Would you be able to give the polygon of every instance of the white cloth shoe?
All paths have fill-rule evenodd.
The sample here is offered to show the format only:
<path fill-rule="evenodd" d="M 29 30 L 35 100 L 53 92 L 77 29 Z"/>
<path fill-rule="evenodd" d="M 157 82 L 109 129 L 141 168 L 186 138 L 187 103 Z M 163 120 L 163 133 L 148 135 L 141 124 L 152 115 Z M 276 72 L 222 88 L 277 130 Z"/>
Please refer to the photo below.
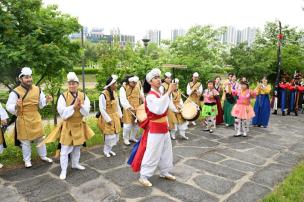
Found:
<path fill-rule="evenodd" d="M 172 140 L 176 140 L 176 138 L 175 134 L 171 134 L 171 138 Z"/>
<path fill-rule="evenodd" d="M 85 167 L 79 164 L 75 165 L 70 166 L 74 169 L 83 170 L 85 170 Z"/>
<path fill-rule="evenodd" d="M 116 156 L 116 153 L 112 151 L 110 151 L 109 154 L 113 156 Z"/>
<path fill-rule="evenodd" d="M 139 178 L 139 183 L 145 186 L 146 187 L 152 187 L 152 183 L 147 179 L 143 178 Z"/>
<path fill-rule="evenodd" d="M 245 131 L 243 134 L 243 137 L 246 137 L 247 135 L 247 133 Z"/>
<path fill-rule="evenodd" d="M 46 157 L 41 157 L 41 161 L 42 160 L 46 162 L 52 163 L 54 161 L 50 158 Z"/>
<path fill-rule="evenodd" d="M 4 167 L 2 166 L 4 165 L 0 163 L 0 168 Z"/>
<path fill-rule="evenodd" d="M 130 139 L 131 142 L 136 143 L 138 142 L 138 140 L 134 138 L 135 139 Z"/>
<path fill-rule="evenodd" d="M 168 173 L 169 174 L 164 175 L 160 175 L 160 179 L 161 178 L 169 180 L 174 180 L 172 181 L 176 180 L 176 177 Z"/>
<path fill-rule="evenodd" d="M 196 122 L 194 120 L 192 123 L 193 126 L 196 126 Z"/>
<path fill-rule="evenodd" d="M 32 165 L 31 162 L 25 162 L 25 168 L 29 168 L 33 166 Z"/>
<path fill-rule="evenodd" d="M 241 132 L 239 131 L 238 130 L 237 134 L 233 135 L 236 137 L 241 136 Z"/>
<path fill-rule="evenodd" d="M 65 180 L 66 178 L 66 171 L 61 171 L 59 178 L 62 180 Z"/>
<path fill-rule="evenodd" d="M 104 152 L 104 156 L 108 158 L 112 156 L 108 153 Z"/>
<path fill-rule="evenodd" d="M 124 139 L 124 144 L 129 146 L 131 144 L 129 140 L 128 139 Z"/>
<path fill-rule="evenodd" d="M 188 140 L 190 138 L 186 136 L 187 135 L 182 136 L 184 135 L 180 136 L 185 140 Z"/>

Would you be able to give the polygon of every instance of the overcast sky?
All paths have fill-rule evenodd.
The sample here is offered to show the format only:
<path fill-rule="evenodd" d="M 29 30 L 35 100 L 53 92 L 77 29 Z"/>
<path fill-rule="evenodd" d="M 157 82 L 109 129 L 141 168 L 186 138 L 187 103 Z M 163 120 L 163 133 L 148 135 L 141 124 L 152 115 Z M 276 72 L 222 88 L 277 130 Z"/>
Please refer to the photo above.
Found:
<path fill-rule="evenodd" d="M 301 10 L 304 5 L 304 0 L 208 0 L 42 0 L 46 4 L 57 4 L 62 12 L 67 13 L 78 18 L 81 24 L 90 28 L 95 27 L 104 28 L 107 34 L 111 28 L 119 27 L 122 34 L 136 35 L 136 40 L 140 40 L 145 35 L 147 30 L 152 29 L 158 29 L 162 30 L 162 38 L 170 38 L 170 30 L 177 28 L 188 28 L 197 24 L 202 25 L 211 24 L 215 26 L 227 26 L 231 25 L 241 29 L 248 26 L 253 27 L 263 27 L 266 21 L 273 21 L 276 19 L 281 19 L 283 25 L 287 24 L 304 28 L 304 11 Z"/>

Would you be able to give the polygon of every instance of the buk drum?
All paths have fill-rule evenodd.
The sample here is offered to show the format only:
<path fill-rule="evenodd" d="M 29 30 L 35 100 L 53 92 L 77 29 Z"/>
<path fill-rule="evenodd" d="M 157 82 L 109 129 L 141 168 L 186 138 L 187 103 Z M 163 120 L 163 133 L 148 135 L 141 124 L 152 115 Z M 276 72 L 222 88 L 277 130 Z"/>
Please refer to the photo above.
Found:
<path fill-rule="evenodd" d="M 200 108 L 195 103 L 191 102 L 185 102 L 181 110 L 181 114 L 184 119 L 188 121 L 193 121 L 199 118 L 200 112 Z"/>
<path fill-rule="evenodd" d="M 147 115 L 146 113 L 144 104 L 141 104 L 136 110 L 136 116 L 138 121 L 141 122 L 147 119 Z"/>

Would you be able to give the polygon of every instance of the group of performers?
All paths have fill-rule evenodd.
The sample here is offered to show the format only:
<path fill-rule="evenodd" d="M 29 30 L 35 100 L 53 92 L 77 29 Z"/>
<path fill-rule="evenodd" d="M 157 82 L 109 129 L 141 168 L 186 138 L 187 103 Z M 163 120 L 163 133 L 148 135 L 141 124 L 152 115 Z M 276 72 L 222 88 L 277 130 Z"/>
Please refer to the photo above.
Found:
<path fill-rule="evenodd" d="M 235 136 L 247 136 L 251 119 L 253 125 L 267 128 L 270 114 L 270 95 L 271 88 L 265 76 L 258 84 L 256 88 L 251 90 L 245 77 L 238 82 L 235 74 L 229 74 L 227 81 L 222 82 L 220 77 L 208 81 L 204 90 L 197 72 L 193 73 L 191 81 L 187 84 L 186 97 L 179 88 L 179 80 L 169 72 L 165 73 L 163 79 L 159 69 L 153 69 L 146 75 L 143 85 L 136 75 L 129 75 L 125 77 L 117 94 L 118 79 L 117 75 L 110 75 L 99 98 L 99 113 L 97 123 L 104 137 L 103 155 L 108 158 L 117 154 L 112 149 L 119 141 L 119 137 L 122 129 L 123 144 L 128 145 L 135 144 L 128 162 L 135 172 L 141 171 L 139 182 L 145 186 L 153 186 L 149 180 L 158 166 L 160 170 L 160 177 L 170 180 L 175 180 L 174 176 L 170 174 L 173 164 L 172 145 L 171 140 L 176 140 L 177 131 L 181 139 L 188 140 L 186 133 L 189 124 L 196 125 L 195 120 L 200 116 L 202 120 L 203 130 L 211 133 L 216 129 L 216 125 L 224 123 L 227 127 L 234 126 L 236 131 Z M 60 160 L 61 172 L 59 177 L 66 180 L 69 157 L 71 158 L 71 167 L 80 170 L 86 169 L 79 163 L 81 148 L 94 134 L 83 118 L 88 116 L 90 111 L 90 100 L 84 93 L 78 90 L 79 80 L 74 72 L 67 73 L 67 90 L 58 97 L 57 109 L 62 121 L 45 139 L 40 115 L 38 109 L 41 109 L 54 99 L 50 96 L 46 96 L 40 88 L 32 84 L 32 70 L 26 66 L 21 72 L 19 78 L 21 84 L 12 91 L 6 104 L 7 111 L 16 116 L 15 128 L 14 132 L 16 145 L 21 146 L 25 168 L 31 168 L 31 143 L 37 143 L 37 151 L 42 160 L 51 163 L 52 159 L 48 158 L 45 144 L 59 140 Z M 303 85 L 299 85 L 299 80 L 288 86 L 290 102 L 299 104 L 304 95 L 299 99 L 298 93 L 303 93 Z M 284 95 L 286 83 L 281 82 L 278 103 L 285 107 Z M 1 128 L 5 128 L 8 116 L 4 108 L 0 105 Z M 137 111 L 142 106 L 147 117 L 143 120 L 138 120 Z M 188 112 L 186 105 L 193 107 L 195 114 L 189 118 L 182 113 Z M 1 129 L 0 143 L 0 154 L 6 146 L 3 133 Z M 288 113 L 299 111 L 297 106 L 289 104 Z M 253 109 L 251 105 L 251 98 L 257 98 Z M 140 128 L 144 129 L 139 139 L 137 135 Z"/>
<path fill-rule="evenodd" d="M 299 73 L 295 73 L 293 78 L 289 83 L 286 75 L 284 73 L 279 84 L 277 94 L 274 95 L 272 100 L 273 114 L 277 114 L 279 108 L 281 109 L 282 115 L 283 116 L 287 115 L 291 115 L 292 112 L 296 116 L 298 116 L 299 111 L 303 111 L 304 86 L 304 82 L 301 74 Z M 287 112 L 286 114 L 286 110 L 287 108 Z"/>

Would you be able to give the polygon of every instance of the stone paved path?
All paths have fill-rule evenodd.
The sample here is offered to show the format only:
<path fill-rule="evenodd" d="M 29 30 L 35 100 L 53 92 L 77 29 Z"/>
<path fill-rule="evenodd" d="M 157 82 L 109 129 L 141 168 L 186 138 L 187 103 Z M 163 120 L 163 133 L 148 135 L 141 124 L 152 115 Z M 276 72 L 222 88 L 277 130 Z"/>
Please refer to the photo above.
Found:
<path fill-rule="evenodd" d="M 304 155 L 304 114 L 298 117 L 290 116 L 286 117 L 272 116 L 269 128 L 251 128 L 250 136 L 246 138 L 242 137 L 233 137 L 234 131 L 221 126 L 212 134 L 201 131 L 198 127 L 190 129 L 188 133 L 190 140 L 186 141 L 179 139 L 173 143 L 174 147 L 174 173 L 177 177 L 177 181 L 173 182 L 160 179 L 155 175 L 151 180 L 153 184 L 153 188 L 143 188 L 137 181 L 138 175 L 132 173 L 126 165 L 126 161 L 131 148 L 120 144 L 114 148 L 118 155 L 109 159 L 103 158 L 101 146 L 82 152 L 81 163 L 86 166 L 86 171 L 69 170 L 66 182 L 59 180 L 58 176 L 60 171 L 58 161 L 50 165 L 39 161 L 34 163 L 33 168 L 29 169 L 20 168 L 8 171 L 4 170 L 0 172 L 0 202 L 27 201 L 137 201 L 167 202 L 174 201 L 229 201 L 246 202 L 255 201 L 262 198 L 273 189 L 275 185 L 281 181 Z"/>

